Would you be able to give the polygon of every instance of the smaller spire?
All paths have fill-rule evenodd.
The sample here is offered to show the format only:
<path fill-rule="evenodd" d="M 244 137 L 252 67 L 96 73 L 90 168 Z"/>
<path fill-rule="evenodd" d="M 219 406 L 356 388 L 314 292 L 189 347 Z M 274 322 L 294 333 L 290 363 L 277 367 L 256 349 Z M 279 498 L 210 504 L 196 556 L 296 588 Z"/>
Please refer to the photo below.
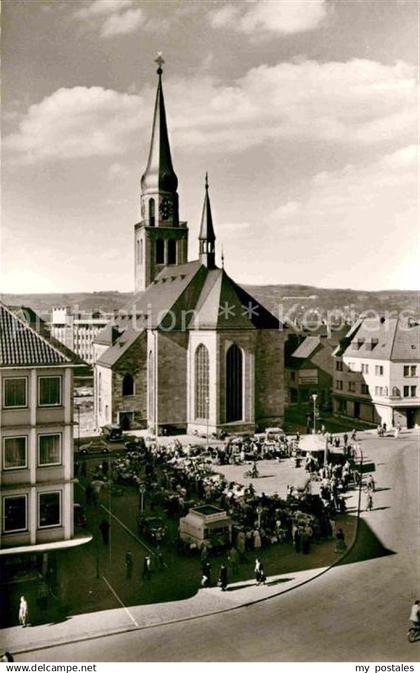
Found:
<path fill-rule="evenodd" d="M 209 268 L 215 268 L 215 241 L 216 239 L 214 231 L 211 208 L 209 194 L 208 174 L 206 171 L 205 178 L 205 195 L 202 213 L 201 224 L 199 236 L 199 249 L 200 259 L 203 264 Z"/>

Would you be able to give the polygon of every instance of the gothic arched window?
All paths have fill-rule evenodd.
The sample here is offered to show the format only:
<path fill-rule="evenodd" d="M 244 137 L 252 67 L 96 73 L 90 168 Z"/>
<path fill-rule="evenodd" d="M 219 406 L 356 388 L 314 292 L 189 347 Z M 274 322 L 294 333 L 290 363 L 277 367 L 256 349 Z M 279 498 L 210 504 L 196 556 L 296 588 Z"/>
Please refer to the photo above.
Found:
<path fill-rule="evenodd" d="M 242 420 L 243 414 L 243 358 L 241 350 L 235 343 L 228 348 L 226 359 L 226 422 L 230 422 Z"/>
<path fill-rule="evenodd" d="M 164 264 L 164 240 L 160 239 L 156 239 L 156 264 Z"/>
<path fill-rule="evenodd" d="M 168 241 L 167 258 L 167 263 L 170 264 L 176 264 L 177 262 L 176 256 L 177 250 L 177 241 L 172 239 Z"/>
<path fill-rule="evenodd" d="M 129 374 L 125 374 L 122 381 L 122 395 L 125 396 L 130 396 L 134 395 L 134 381 L 133 377 Z"/>
<path fill-rule="evenodd" d="M 151 198 L 148 205 L 149 207 L 149 222 L 150 226 L 155 226 L 155 199 Z"/>
<path fill-rule="evenodd" d="M 195 417 L 199 419 L 208 419 L 209 415 L 208 411 L 209 409 L 209 356 L 208 349 L 202 344 L 200 344 L 195 351 Z"/>

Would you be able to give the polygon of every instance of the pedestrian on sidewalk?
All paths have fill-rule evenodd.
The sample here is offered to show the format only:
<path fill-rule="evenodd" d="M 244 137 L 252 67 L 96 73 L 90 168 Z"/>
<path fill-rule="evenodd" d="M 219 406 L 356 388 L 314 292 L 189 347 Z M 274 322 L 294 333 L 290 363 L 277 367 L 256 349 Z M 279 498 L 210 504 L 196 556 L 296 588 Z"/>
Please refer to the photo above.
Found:
<path fill-rule="evenodd" d="M 144 560 L 142 577 L 147 579 L 148 580 L 152 579 L 151 578 L 151 558 L 150 556 L 146 556 Z"/>
<path fill-rule="evenodd" d="M 28 605 L 26 600 L 24 596 L 20 596 L 19 615 L 19 623 L 23 626 L 21 627 L 26 627 L 27 620 L 28 616 Z"/>
<path fill-rule="evenodd" d="M 227 587 L 228 581 L 227 567 L 222 563 L 221 567 L 220 568 L 220 572 L 219 577 L 218 584 L 221 588 L 222 591 L 225 591 Z"/>
<path fill-rule="evenodd" d="M 371 511 L 373 508 L 373 498 L 371 493 L 370 492 L 367 494 L 366 507 L 366 511 Z"/>
<path fill-rule="evenodd" d="M 132 575 L 133 565 L 133 559 L 131 551 L 127 551 L 125 556 L 126 574 L 126 579 L 131 579 Z"/>
<path fill-rule="evenodd" d="M 103 519 L 100 524 L 99 527 L 102 536 L 103 544 L 108 547 L 109 541 L 109 532 L 110 526 L 109 522 L 105 519 Z"/>
<path fill-rule="evenodd" d="M 336 533 L 336 543 L 335 552 L 337 553 L 342 552 L 346 550 L 345 536 L 343 530 L 339 528 Z"/>
<path fill-rule="evenodd" d="M 159 545 L 158 545 L 156 549 L 156 559 L 159 570 L 163 570 L 167 568 L 167 564 L 165 563 L 164 558 Z"/>
<path fill-rule="evenodd" d="M 263 563 L 258 559 L 260 558 L 256 558 L 254 571 L 257 585 L 265 584 L 266 579 L 265 574 Z"/>

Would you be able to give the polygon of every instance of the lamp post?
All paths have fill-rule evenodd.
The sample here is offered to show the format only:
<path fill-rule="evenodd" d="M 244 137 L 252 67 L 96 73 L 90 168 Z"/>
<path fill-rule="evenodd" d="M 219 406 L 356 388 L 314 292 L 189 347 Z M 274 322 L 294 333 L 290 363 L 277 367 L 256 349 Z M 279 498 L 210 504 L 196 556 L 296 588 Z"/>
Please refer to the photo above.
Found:
<path fill-rule="evenodd" d="M 206 448 L 208 451 L 209 441 L 209 398 L 208 395 L 205 399 L 206 409 Z"/>
<path fill-rule="evenodd" d="M 313 434 L 316 434 L 316 403 L 318 395 L 317 394 L 313 394 L 312 396 L 313 404 Z"/>
<path fill-rule="evenodd" d="M 139 485 L 140 503 L 140 514 L 142 515 L 144 511 L 144 495 L 146 491 L 146 488 L 144 484 L 143 483 Z"/>

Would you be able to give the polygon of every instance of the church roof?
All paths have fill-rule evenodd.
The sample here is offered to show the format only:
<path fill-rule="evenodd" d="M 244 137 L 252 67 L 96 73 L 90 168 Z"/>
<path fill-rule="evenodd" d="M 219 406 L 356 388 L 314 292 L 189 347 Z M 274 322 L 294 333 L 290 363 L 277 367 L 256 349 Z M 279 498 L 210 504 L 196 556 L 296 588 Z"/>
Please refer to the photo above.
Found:
<path fill-rule="evenodd" d="M 29 367 L 45 365 L 49 366 L 75 364 L 83 362 L 56 340 L 49 337 L 48 333 L 44 330 L 45 324 L 42 320 L 35 321 L 36 314 L 31 310 L 16 306 L 13 310 L 0 303 L 0 367 L 11 367 L 20 366 Z M 26 314 L 29 322 L 23 318 Z"/>
<path fill-rule="evenodd" d="M 247 292 L 233 281 L 223 269 L 209 269 L 198 261 L 181 265 L 165 267 L 145 292 L 135 294 L 131 302 L 123 310 L 125 317 L 117 319 L 117 327 L 122 333 L 110 347 L 98 359 L 97 364 L 112 367 L 146 329 L 161 329 L 165 331 L 203 330 L 235 330 L 280 329 L 279 320 Z"/>

